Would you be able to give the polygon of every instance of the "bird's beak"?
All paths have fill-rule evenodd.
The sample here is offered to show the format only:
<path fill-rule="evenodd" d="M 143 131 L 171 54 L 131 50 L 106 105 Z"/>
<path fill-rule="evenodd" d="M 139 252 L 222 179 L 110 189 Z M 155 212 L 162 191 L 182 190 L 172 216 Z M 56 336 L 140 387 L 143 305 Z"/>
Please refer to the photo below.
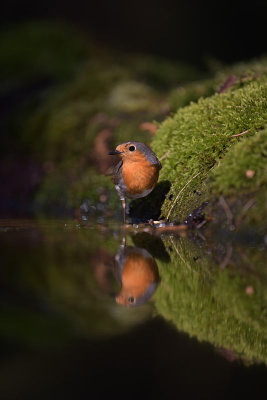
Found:
<path fill-rule="evenodd" d="M 117 150 L 115 150 L 110 152 L 107 154 L 112 155 L 118 155 L 123 153 Z"/>

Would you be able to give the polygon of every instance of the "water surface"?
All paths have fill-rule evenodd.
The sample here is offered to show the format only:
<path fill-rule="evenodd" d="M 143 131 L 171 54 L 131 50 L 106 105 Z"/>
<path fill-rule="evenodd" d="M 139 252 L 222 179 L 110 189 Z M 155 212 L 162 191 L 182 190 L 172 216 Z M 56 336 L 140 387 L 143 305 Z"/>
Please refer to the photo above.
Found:
<path fill-rule="evenodd" d="M 264 236 L 253 233 L 213 232 L 207 228 L 203 231 L 191 231 L 181 228 L 154 228 L 148 225 L 127 227 L 124 231 L 117 222 L 112 221 L 105 225 L 91 221 L 35 220 L 0 220 L 1 284 L 0 304 L 1 308 L 1 344 L 0 375 L 2 398 L 9 399 L 13 398 L 26 399 L 81 398 L 85 396 L 120 395 L 124 390 L 128 399 L 145 396 L 169 398 L 185 394 L 222 397 L 235 393 L 263 393 L 267 376 L 266 329 L 266 273 Z"/>

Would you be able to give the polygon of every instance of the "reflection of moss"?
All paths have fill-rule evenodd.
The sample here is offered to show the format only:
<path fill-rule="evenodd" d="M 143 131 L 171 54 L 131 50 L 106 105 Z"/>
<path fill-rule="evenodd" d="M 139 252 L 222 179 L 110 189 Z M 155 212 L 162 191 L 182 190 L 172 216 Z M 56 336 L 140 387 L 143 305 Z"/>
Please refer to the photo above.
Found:
<path fill-rule="evenodd" d="M 19 310 L 15 309 L 13 315 L 11 309 L 1 306 L 8 316 L 0 320 L 4 323 L 3 335 L 19 341 L 27 341 L 32 345 L 48 345 L 60 343 L 60 339 L 70 340 L 77 333 L 87 338 L 104 336 L 123 332 L 144 319 L 151 313 L 151 307 L 146 305 L 137 311 L 121 310 L 109 293 L 116 293 L 118 287 L 112 272 L 113 258 L 119 247 L 119 242 L 112 237 L 112 232 L 101 233 L 101 229 L 77 226 L 74 222 L 67 222 L 59 224 L 43 222 L 37 225 L 34 231 L 36 236 L 40 235 L 40 242 L 26 246 L 23 258 L 7 246 L 2 254 L 9 259 L 9 267 L 6 273 L 6 278 L 13 288 L 22 288 L 32 300 L 31 305 L 40 305 L 41 311 L 37 312 L 21 307 L 21 318 L 19 318 Z M 104 265 L 110 273 L 108 275 L 109 288 L 105 291 L 101 289 L 97 280 L 99 268 L 103 268 L 101 261 L 101 254 L 105 254 L 108 261 Z M 43 333 L 41 329 L 47 318 L 49 324 Z M 18 236 L 24 239 L 23 228 Z M 24 321 L 25 325 L 21 324 L 24 316 Z M 57 332 L 52 333 L 55 328 Z M 43 338 L 46 332 L 47 337 Z"/>
<path fill-rule="evenodd" d="M 117 292 L 118 286 L 113 275 L 112 262 L 114 256 L 119 249 L 122 233 L 116 226 L 96 225 L 90 221 L 90 226 L 68 221 L 58 223 L 46 221 L 41 223 L 22 221 L 8 230 L 3 229 L 1 233 L 1 255 L 3 262 L 2 274 L 7 288 L 12 287 L 12 297 L 3 292 L 0 299 L 1 315 L 1 328 L 0 336 L 35 346 L 46 346 L 63 344 L 77 336 L 88 338 L 98 338 L 104 335 L 120 334 L 147 318 L 151 312 L 151 303 L 136 309 L 123 308 L 116 305 L 114 299 L 109 295 Z M 267 276 L 263 251 L 259 251 L 261 241 L 255 248 L 255 234 L 253 238 L 253 247 L 242 243 L 242 235 L 230 242 L 230 237 L 214 240 L 213 230 L 206 238 L 205 244 L 201 243 L 201 247 L 185 238 L 175 239 L 166 235 L 162 236 L 165 248 L 158 236 L 154 237 L 146 232 L 127 235 L 126 243 L 147 249 L 156 258 L 161 282 L 152 298 L 158 313 L 174 324 L 176 328 L 211 344 L 231 350 L 251 362 L 255 360 L 267 362 L 266 346 L 267 336 L 266 326 Z M 232 246 L 231 255 L 227 249 Z M 11 298 L 15 306 L 10 305 Z"/>
<path fill-rule="evenodd" d="M 242 82 L 242 86 L 237 89 L 228 90 L 226 93 L 216 94 L 205 99 L 201 99 L 196 103 L 192 103 L 188 106 L 178 110 L 176 114 L 162 123 L 152 144 L 153 150 L 160 156 L 170 151 L 169 155 L 164 159 L 163 168 L 160 175 L 161 179 L 168 179 L 173 184 L 170 193 L 173 195 L 171 200 L 167 197 L 162 210 L 164 216 L 184 218 L 204 200 L 199 194 L 202 190 L 201 185 L 210 175 L 211 167 L 216 167 L 219 161 L 223 164 L 223 158 L 228 148 L 237 143 L 230 136 L 248 130 L 245 140 L 264 126 L 266 119 L 266 78 L 264 74 L 265 68 L 263 63 L 261 74 L 255 72 Z"/>
<path fill-rule="evenodd" d="M 41 315 L 36 311 L 30 311 L 25 307 L 13 307 L 1 305 L 1 330 L 0 335 L 2 339 L 7 339 L 14 342 L 32 347 L 48 347 L 53 346 L 57 347 L 64 346 L 70 339 L 70 324 L 63 318 L 59 318 L 59 316 L 53 316 Z"/>
<path fill-rule="evenodd" d="M 263 280 L 264 255 L 259 259 L 259 252 L 252 249 L 249 256 L 250 263 L 253 263 L 254 274 L 248 274 L 245 268 L 245 262 L 238 268 L 221 270 L 214 260 L 210 260 L 204 257 L 203 251 L 185 239 L 180 238 L 179 240 L 165 239 L 165 243 L 171 251 L 171 264 L 158 262 L 161 284 L 154 298 L 157 310 L 168 320 L 173 322 L 178 329 L 186 332 L 191 336 L 195 336 L 201 341 L 207 341 L 218 347 L 226 348 L 231 350 L 251 361 L 256 360 L 267 362 L 266 346 L 267 342 L 266 319 L 266 275 Z M 246 294 L 246 287 L 252 287 L 253 294 Z M 244 248 L 240 248 L 241 253 L 236 255 L 240 259 Z"/>

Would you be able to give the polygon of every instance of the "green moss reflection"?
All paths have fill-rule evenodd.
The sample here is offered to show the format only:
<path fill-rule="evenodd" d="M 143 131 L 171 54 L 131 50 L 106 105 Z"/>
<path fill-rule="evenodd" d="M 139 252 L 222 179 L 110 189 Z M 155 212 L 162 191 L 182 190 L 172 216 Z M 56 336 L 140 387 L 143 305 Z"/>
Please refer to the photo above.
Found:
<path fill-rule="evenodd" d="M 82 337 L 86 339 L 96 339 L 125 332 L 151 315 L 152 308 L 150 304 L 146 304 L 138 309 L 127 310 L 117 305 L 115 301 L 115 296 L 120 287 L 114 276 L 114 257 L 120 246 L 120 231 L 111 229 L 104 229 L 100 226 L 86 227 L 69 221 L 54 224 L 46 221 L 27 227 L 15 228 L 16 234 L 12 229 L 7 233 L 2 233 L 4 248 L 2 252 L 6 267 L 3 272 L 7 283 L 21 300 L 21 304 L 10 305 L 8 300 L 1 299 L 0 306 L 2 311 L 1 326 L 1 336 L 9 339 L 32 346 L 61 346 L 77 337 Z M 14 234 L 18 239 L 19 244 L 15 245 L 13 241 L 8 238 Z M 23 251 L 20 245 L 23 241 Z"/>
<path fill-rule="evenodd" d="M 244 246 L 235 246 L 229 258 L 229 251 L 219 243 L 212 243 L 213 249 L 208 244 L 201 248 L 186 238 L 165 238 L 164 243 L 169 250 L 171 259 L 170 264 L 158 262 L 161 284 L 154 297 L 157 310 L 165 318 L 170 321 L 180 330 L 185 332 L 201 341 L 209 342 L 217 347 L 229 349 L 249 362 L 256 361 L 267 362 L 267 354 L 266 350 L 267 338 L 266 322 L 267 314 L 267 294 L 266 290 L 267 278 L 264 266 L 265 254 L 254 248 L 244 248 Z M 216 258 L 216 247 L 220 256 Z M 229 259 L 226 264 L 227 256 Z"/>

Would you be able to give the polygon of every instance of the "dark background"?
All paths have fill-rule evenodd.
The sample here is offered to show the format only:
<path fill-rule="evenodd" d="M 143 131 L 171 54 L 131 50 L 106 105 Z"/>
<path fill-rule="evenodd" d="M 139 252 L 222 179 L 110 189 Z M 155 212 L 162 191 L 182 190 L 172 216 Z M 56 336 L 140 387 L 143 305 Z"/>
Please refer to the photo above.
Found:
<path fill-rule="evenodd" d="M 0 32 L 11 31 L 20 32 L 19 25 L 31 21 L 46 21 L 65 22 L 67 26 L 74 26 L 74 31 L 81 30 L 81 37 L 96 49 L 118 50 L 119 58 L 125 54 L 142 53 L 184 62 L 208 74 L 214 70 L 218 69 L 219 63 L 228 64 L 263 56 L 266 52 L 266 25 L 267 3 L 255 1 L 246 4 L 240 1 L 233 1 L 229 4 L 216 1 L 210 4 L 185 0 L 136 0 L 131 2 L 124 0 L 75 0 L 8 0 L 0 8 Z M 4 194 L 0 200 L 0 214 L 19 213 L 26 211 L 31 197 L 42 178 L 41 167 L 29 158 L 20 141 L 19 113 L 29 102 L 32 106 L 46 89 L 57 84 L 58 76 L 42 76 L 43 70 L 37 62 L 39 75 L 31 79 L 19 80 L 12 65 L 13 79 L 17 82 L 9 88 L 6 84 L 4 75 L 0 77 L 0 192 Z M 27 49 L 18 36 L 17 43 L 13 41 L 11 54 L 19 54 L 27 60 Z M 8 50 L 5 46 L 0 55 L 3 63 L 9 72 L 8 59 L 5 54 Z M 23 66 L 23 60 L 19 60 L 18 75 Z M 31 66 L 29 60 L 24 70 Z M 32 58 L 31 48 L 29 43 L 29 52 Z M 16 55 L 14 63 L 19 59 Z"/>
<path fill-rule="evenodd" d="M 88 32 L 92 38 L 101 44 L 111 45 L 119 49 L 142 52 L 164 56 L 168 58 L 194 62 L 200 64 L 208 58 L 214 58 L 228 63 L 260 56 L 266 52 L 266 15 L 267 7 L 266 2 L 255 1 L 247 3 L 243 1 L 221 2 L 215 1 L 210 4 L 202 2 L 167 0 L 163 1 L 143 0 L 136 0 L 132 2 L 121 0 L 106 1 L 102 0 L 93 1 L 87 0 L 48 0 L 44 1 L 28 0 L 9 0 L 1 9 L 0 21 L 3 28 L 6 24 L 21 22 L 30 19 L 62 19 L 70 22 Z"/>

